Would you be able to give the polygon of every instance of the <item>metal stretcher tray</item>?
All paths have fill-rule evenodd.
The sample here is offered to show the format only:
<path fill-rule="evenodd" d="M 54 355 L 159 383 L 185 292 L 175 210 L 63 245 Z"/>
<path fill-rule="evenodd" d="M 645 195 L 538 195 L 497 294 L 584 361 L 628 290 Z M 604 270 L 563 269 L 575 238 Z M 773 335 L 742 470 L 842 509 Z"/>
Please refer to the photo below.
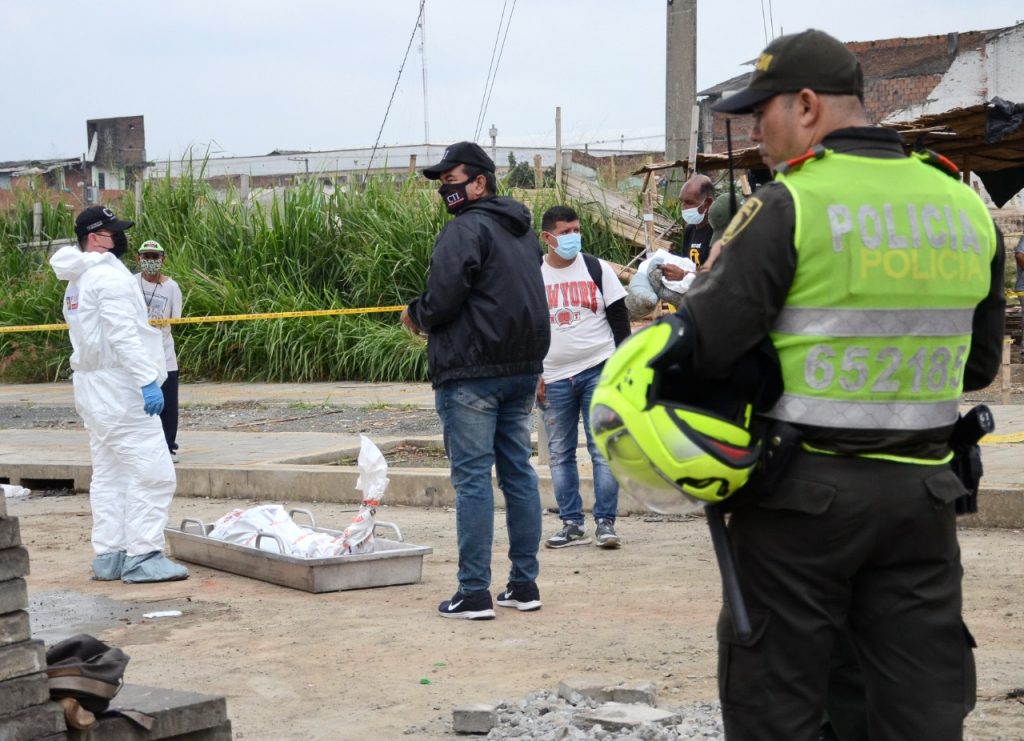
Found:
<path fill-rule="evenodd" d="M 305 591 L 316 593 L 418 583 L 422 577 L 423 557 L 433 552 L 431 547 L 405 543 L 398 527 L 394 523 L 376 522 L 374 528 L 389 528 L 395 533 L 396 541 L 375 537 L 375 550 L 371 553 L 312 559 L 306 559 L 263 550 L 259 546 L 263 538 L 276 539 L 279 551 L 285 551 L 283 543 L 275 534 L 264 532 L 257 534 L 256 547 L 249 547 L 209 537 L 212 526 L 192 518 L 184 518 L 179 529 L 167 527 L 164 532 L 174 557 L 188 562 Z M 300 513 L 308 516 L 311 529 L 334 536 L 341 535 L 341 531 L 316 527 L 312 513 L 304 509 L 291 509 L 289 515 Z"/>

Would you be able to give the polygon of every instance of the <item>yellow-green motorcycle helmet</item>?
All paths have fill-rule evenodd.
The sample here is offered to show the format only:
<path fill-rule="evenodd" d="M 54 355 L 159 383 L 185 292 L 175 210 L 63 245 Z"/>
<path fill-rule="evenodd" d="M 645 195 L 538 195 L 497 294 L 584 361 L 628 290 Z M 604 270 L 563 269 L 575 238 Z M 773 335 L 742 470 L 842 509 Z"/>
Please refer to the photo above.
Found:
<path fill-rule="evenodd" d="M 747 482 L 760 456 L 760 443 L 753 439 L 749 429 L 750 405 L 739 423 L 709 411 L 667 400 L 661 393 L 663 364 L 658 362 L 683 330 L 683 324 L 676 316 L 663 318 L 625 341 L 607 361 L 593 396 L 590 412 L 590 424 L 595 441 L 620 485 L 649 509 L 661 513 L 681 513 L 695 510 L 704 505 L 720 502 L 732 495 Z"/>

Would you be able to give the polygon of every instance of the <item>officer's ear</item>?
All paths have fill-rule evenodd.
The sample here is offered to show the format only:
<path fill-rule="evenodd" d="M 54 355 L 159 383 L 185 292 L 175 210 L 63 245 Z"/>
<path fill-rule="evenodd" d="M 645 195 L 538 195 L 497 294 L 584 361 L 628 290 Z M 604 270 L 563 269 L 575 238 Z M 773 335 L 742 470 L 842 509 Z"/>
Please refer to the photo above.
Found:
<path fill-rule="evenodd" d="M 796 114 L 801 125 L 805 127 L 813 127 L 820 119 L 822 112 L 822 99 L 817 93 L 810 89 L 804 88 L 796 94 L 793 101 L 793 105 L 796 109 Z"/>

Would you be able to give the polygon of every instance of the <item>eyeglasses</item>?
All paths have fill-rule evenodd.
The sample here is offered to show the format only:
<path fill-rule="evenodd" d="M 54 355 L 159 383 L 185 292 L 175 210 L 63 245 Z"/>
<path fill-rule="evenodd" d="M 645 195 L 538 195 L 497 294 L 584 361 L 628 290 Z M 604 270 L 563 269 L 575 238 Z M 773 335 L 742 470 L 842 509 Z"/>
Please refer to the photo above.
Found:
<path fill-rule="evenodd" d="M 144 252 L 139 254 L 142 259 L 162 259 L 164 255 L 161 253 Z"/>

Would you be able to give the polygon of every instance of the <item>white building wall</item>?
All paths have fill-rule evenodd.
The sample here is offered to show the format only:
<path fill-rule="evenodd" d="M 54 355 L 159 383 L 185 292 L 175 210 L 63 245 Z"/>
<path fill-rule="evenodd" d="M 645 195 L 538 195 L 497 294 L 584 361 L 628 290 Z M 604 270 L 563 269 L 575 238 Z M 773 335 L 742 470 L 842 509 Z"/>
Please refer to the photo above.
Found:
<path fill-rule="evenodd" d="M 178 177 L 190 169 L 195 176 L 203 169 L 206 178 L 247 174 L 252 177 L 289 175 L 349 173 L 364 173 L 371 161 L 372 148 L 363 148 L 247 157 L 211 158 L 206 160 L 205 165 L 201 156 L 192 159 L 156 161 L 146 175 L 151 178 L 164 177 L 169 168 L 171 177 Z M 417 170 L 441 160 L 447 145 L 408 145 L 378 148 L 373 154 L 371 174 L 379 174 L 386 171 L 401 173 L 408 169 L 410 157 L 415 153 Z M 527 162 L 532 168 L 535 155 L 540 155 L 543 168 L 554 166 L 555 152 L 554 147 L 542 148 L 496 147 L 494 159 L 499 172 L 508 169 L 509 153 L 513 154 L 517 162 Z M 639 154 L 642 150 L 599 149 L 590 148 L 589 153 L 595 156 Z M 492 151 L 491 147 L 483 147 L 490 156 Z"/>
<path fill-rule="evenodd" d="M 923 116 L 986 103 L 994 97 L 999 97 L 1012 102 L 1024 102 L 1024 22 L 990 39 L 983 48 L 959 54 L 929 96 L 925 104 L 912 106 L 894 112 L 887 117 L 883 123 L 910 121 Z"/>

